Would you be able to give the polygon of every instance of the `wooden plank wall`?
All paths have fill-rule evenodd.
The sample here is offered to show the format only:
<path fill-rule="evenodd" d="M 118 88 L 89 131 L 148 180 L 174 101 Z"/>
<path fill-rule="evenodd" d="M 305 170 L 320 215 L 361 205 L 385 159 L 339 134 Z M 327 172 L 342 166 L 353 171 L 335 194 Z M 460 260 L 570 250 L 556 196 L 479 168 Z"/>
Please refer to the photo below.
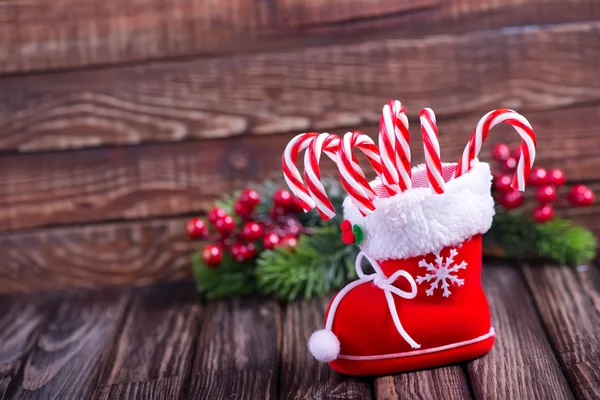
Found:
<path fill-rule="evenodd" d="M 23 292 L 56 288 L 148 283 L 181 279 L 190 273 L 187 257 L 195 246 L 186 240 L 182 227 L 186 217 L 203 211 L 220 193 L 279 173 L 279 154 L 292 135 L 308 130 L 343 132 L 352 127 L 376 135 L 378 115 L 385 100 L 398 97 L 407 107 L 414 137 L 418 138 L 418 111 L 427 105 L 437 111 L 443 160 L 455 161 L 480 116 L 493 107 L 511 107 L 527 115 L 539 136 L 538 165 L 563 167 L 570 181 L 583 181 L 600 190 L 600 160 L 597 156 L 597 130 L 600 118 L 600 4 L 595 0 L 427 0 L 395 1 L 289 0 L 212 2 L 196 0 L 172 3 L 156 0 L 141 2 L 52 0 L 32 2 L 0 1 L 0 252 L 0 292 Z M 600 234 L 600 207 L 573 209 L 561 206 L 560 213 L 582 221 Z M 515 133 L 500 129 L 488 140 L 518 143 Z M 424 160 L 418 140 L 412 145 L 416 163 Z"/>

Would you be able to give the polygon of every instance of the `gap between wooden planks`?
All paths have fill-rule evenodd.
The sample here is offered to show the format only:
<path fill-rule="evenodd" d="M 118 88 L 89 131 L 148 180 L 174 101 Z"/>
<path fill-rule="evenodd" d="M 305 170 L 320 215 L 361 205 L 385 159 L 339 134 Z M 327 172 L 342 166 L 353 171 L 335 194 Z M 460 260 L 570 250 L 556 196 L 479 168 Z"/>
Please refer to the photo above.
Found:
<path fill-rule="evenodd" d="M 499 2 L 488 0 L 413 0 L 409 2 L 381 1 L 374 4 L 368 0 L 338 1 L 316 0 L 306 1 L 294 0 L 209 2 L 200 0 L 166 4 L 158 0 L 125 4 L 117 0 L 98 2 L 81 2 L 72 0 L 24 2 L 16 0 L 0 1 L 0 70 L 0 74 L 81 67 L 180 56 L 223 54 L 244 51 L 269 51 L 319 44 L 326 44 L 387 37 L 417 37 L 427 34 L 462 33 L 480 29 L 489 29 L 507 26 L 534 25 L 593 20 L 600 16 L 600 10 L 594 0 L 514 0 Z"/>

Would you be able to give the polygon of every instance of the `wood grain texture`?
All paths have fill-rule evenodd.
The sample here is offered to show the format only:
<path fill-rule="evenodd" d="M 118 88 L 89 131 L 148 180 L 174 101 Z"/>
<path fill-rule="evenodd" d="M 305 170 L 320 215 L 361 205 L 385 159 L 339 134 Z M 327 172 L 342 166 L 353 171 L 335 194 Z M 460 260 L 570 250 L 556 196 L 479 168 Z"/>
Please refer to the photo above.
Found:
<path fill-rule="evenodd" d="M 568 267 L 550 266 L 535 266 L 525 265 L 523 269 L 524 275 L 537 306 L 548 335 L 562 364 L 563 369 L 576 396 L 583 399 L 597 399 L 600 395 L 600 338 L 597 334 L 600 330 L 600 314 L 594 306 L 592 298 L 588 296 L 578 277 L 577 273 Z"/>
<path fill-rule="evenodd" d="M 577 105 L 597 105 L 600 99 L 600 85 L 596 79 L 600 61 L 600 22 L 578 23 L 473 32 L 462 35 L 429 36 L 421 39 L 393 39 L 361 42 L 357 44 L 302 48 L 286 52 L 239 55 L 235 57 L 203 58 L 29 76 L 17 76 L 0 79 L 0 149 L 10 151 L 36 151 L 229 137 L 250 134 L 260 135 L 313 130 L 320 131 L 371 124 L 376 128 L 383 103 L 391 98 L 400 98 L 414 119 L 422 107 L 433 107 L 441 124 L 444 118 L 473 114 L 477 119 L 492 108 L 507 107 L 530 113 L 535 110 L 553 110 L 544 116 L 555 123 L 554 109 Z M 569 132 L 592 128 L 595 124 L 570 117 Z M 476 120 L 461 128 L 462 147 Z"/>
<path fill-rule="evenodd" d="M 69 293 L 61 297 L 61 301 L 55 315 L 48 322 L 23 366 L 23 370 L 7 398 L 14 399 L 60 399 L 67 398 L 80 399 L 89 398 L 102 362 L 108 354 L 113 343 L 115 335 L 121 325 L 121 321 L 126 305 L 128 297 L 125 293 L 107 291 L 101 295 L 81 292 Z"/>
<path fill-rule="evenodd" d="M 598 19 L 600 10 L 595 0 L 513 0 L 500 2 L 489 0 L 413 0 L 409 2 L 354 0 L 350 1 L 298 0 L 249 1 L 241 0 L 222 2 L 191 0 L 168 4 L 159 0 L 129 2 L 125 4 L 117 0 L 98 2 L 83 2 L 72 0 L 26 2 L 17 0 L 0 1 L 0 73 L 7 73 L 77 67 L 197 54 L 227 53 L 237 51 L 274 50 L 293 47 L 396 36 L 406 37 L 442 33 L 462 33 L 478 29 Z"/>
<path fill-rule="evenodd" d="M 268 148 L 264 145 L 268 141 L 248 137 L 226 143 L 216 141 L 188 144 L 182 143 L 167 147 L 158 145 L 119 149 L 101 149 L 67 153 L 58 157 L 53 153 L 28 156 L 8 156 L 0 158 L 0 170 L 4 171 L 0 180 L 0 230 L 14 229 L 44 225 L 79 223 L 120 219 L 141 218 L 206 210 L 218 196 L 237 187 L 272 176 L 281 177 L 280 153 L 290 136 L 278 135 Z M 23 192 L 29 186 L 30 193 Z M 22 170 L 23 163 L 29 165 Z"/>
<path fill-rule="evenodd" d="M 187 399 L 224 399 L 228 398 L 245 399 L 275 399 L 279 380 L 279 355 L 281 326 L 279 306 L 274 301 L 242 298 L 229 301 L 212 302 L 208 305 L 204 314 L 201 332 L 196 345 L 196 354 Z"/>
<path fill-rule="evenodd" d="M 0 231 L 11 231 L 34 227 L 188 214 L 205 210 L 212 205 L 213 200 L 227 192 L 270 177 L 281 178 L 280 154 L 295 132 L 270 136 L 244 136 L 234 139 L 105 149 L 83 150 L 57 155 L 53 153 L 22 155 L 4 155 L 0 160 Z M 570 181 L 599 180 L 600 160 L 596 153 L 596 126 L 600 126 L 600 105 L 550 112 L 532 112 L 527 114 L 539 135 L 537 166 L 562 167 Z M 443 161 L 457 161 L 472 131 L 481 115 L 469 115 L 449 119 L 438 118 Z M 488 152 L 494 142 L 502 141 L 517 145 L 519 136 L 503 125 L 491 134 L 482 154 L 482 159 L 492 160 Z M 413 123 L 413 165 L 423 161 L 423 153 L 417 133 L 419 128 Z M 337 176 L 334 165 L 325 160 L 322 165 L 323 175 Z M 377 134 L 377 123 L 358 127 L 373 136 Z M 582 209 L 572 214 L 580 213 L 583 220 L 592 209 Z"/>
<path fill-rule="evenodd" d="M 191 282 L 187 281 L 183 283 L 155 286 L 135 290 L 132 295 L 133 299 L 123 328 L 119 335 L 110 358 L 106 361 L 93 394 L 92 399 L 181 398 L 186 384 L 191 365 L 201 309 L 199 296 Z"/>
<path fill-rule="evenodd" d="M 316 330 L 323 328 L 323 318 L 330 299 L 314 299 L 306 301 L 297 301 L 290 303 L 286 306 L 283 322 L 283 344 L 281 352 L 281 380 L 280 395 L 281 399 L 371 399 L 371 379 L 354 377 L 342 375 L 334 371 L 326 364 L 320 363 L 313 358 L 308 349 L 306 344 L 311 334 Z"/>
<path fill-rule="evenodd" d="M 116 384 L 102 389 L 98 394 L 99 398 L 114 399 L 143 400 L 168 400 L 181 398 L 181 389 L 184 384 L 179 376 L 157 380 L 138 382 L 133 382 L 125 384 Z"/>
<path fill-rule="evenodd" d="M 191 277 L 190 254 L 200 249 L 200 243 L 189 240 L 184 231 L 186 218 L 169 218 L 142 222 L 128 222 L 64 228 L 38 229 L 0 236 L 0 293 L 17 293 L 74 288 L 97 288 L 105 286 L 126 285 L 140 286 L 156 283 L 175 281 Z M 556 213 L 576 220 L 600 235 L 600 205 L 587 208 L 559 208 Z M 600 183 L 589 186 L 600 194 Z"/>
<path fill-rule="evenodd" d="M 34 296 L 16 296 L 8 297 L 4 296 L 0 298 L 0 399 L 4 399 L 9 387 L 21 369 L 26 356 L 34 346 L 43 327 L 52 313 L 56 302 L 55 296 L 47 295 Z"/>
<path fill-rule="evenodd" d="M 487 355 L 468 363 L 467 370 L 475 399 L 506 399 L 510 398 L 529 399 L 569 399 L 574 398 L 550 343 L 547 339 L 533 302 L 528 293 L 527 288 L 518 269 L 500 264 L 491 264 L 483 266 L 482 281 L 491 310 L 492 322 L 497 334 L 494 346 Z"/>
<path fill-rule="evenodd" d="M 83 227 L 60 228 L 0 236 L 0 293 L 28 292 L 46 290 L 58 290 L 68 288 L 96 288 L 115 285 L 133 285 L 138 286 L 161 282 L 180 280 L 191 276 L 190 255 L 199 248 L 199 244 L 189 240 L 185 233 L 185 218 L 141 222 L 108 224 Z"/>
<path fill-rule="evenodd" d="M 589 266 L 580 266 L 578 269 L 578 276 L 581 283 L 586 293 L 590 298 L 596 310 L 596 312 L 600 314 L 600 267 L 597 261 Z"/>
<path fill-rule="evenodd" d="M 463 369 L 458 365 L 444 367 L 382 377 L 375 379 L 375 397 L 379 400 L 390 400 L 413 399 L 425 400 L 432 399 L 471 399 L 469 385 Z"/>

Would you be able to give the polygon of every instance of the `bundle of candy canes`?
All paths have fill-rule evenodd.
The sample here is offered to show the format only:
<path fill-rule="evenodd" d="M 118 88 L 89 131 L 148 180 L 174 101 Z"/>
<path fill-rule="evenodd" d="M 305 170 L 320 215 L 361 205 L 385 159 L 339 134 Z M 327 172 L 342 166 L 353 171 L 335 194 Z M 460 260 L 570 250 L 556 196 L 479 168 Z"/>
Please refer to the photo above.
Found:
<path fill-rule="evenodd" d="M 348 132 L 342 137 L 327 133 L 307 133 L 296 136 L 286 147 L 282 159 L 283 172 L 288 185 L 305 211 L 315 208 L 324 220 L 330 220 L 336 213 L 321 181 L 320 162 L 323 153 L 334 162 L 348 197 L 344 203 L 344 221 L 341 226 L 343 243 L 357 243 L 361 249 L 355 263 L 357 280 L 348 284 L 333 298 L 326 315 L 325 328 L 314 333 L 307 343 L 311 352 L 319 361 L 327 362 L 337 371 L 355 375 L 383 374 L 424 368 L 478 357 L 491 349 L 495 334 L 480 280 L 481 262 L 481 235 L 491 227 L 494 210 L 491 189 L 492 176 L 488 164 L 478 162 L 478 156 L 491 129 L 498 124 L 509 124 L 521 137 L 521 151 L 510 186 L 515 190 L 524 191 L 536 154 L 536 137 L 528 120 L 513 110 L 501 109 L 489 112 L 478 123 L 456 164 L 442 164 L 435 113 L 427 107 L 420 112 L 421 133 L 426 167 L 411 168 L 411 157 L 409 127 L 406 111 L 399 101 L 390 101 L 383 107 L 377 144 L 368 136 L 359 132 Z M 378 178 L 369 182 L 354 153 L 355 148 L 363 152 Z M 362 270 L 362 259 L 368 260 L 375 272 L 369 275 Z M 295 163 L 304 150 L 304 176 L 300 172 Z"/>
<path fill-rule="evenodd" d="M 412 189 L 411 172 L 411 158 L 409 124 L 405 109 L 399 101 L 391 101 L 384 106 L 379 125 L 378 147 L 369 136 L 358 131 L 348 132 L 342 137 L 327 133 L 306 133 L 298 135 L 291 140 L 286 147 L 282 159 L 282 166 L 285 180 L 301 206 L 306 212 L 316 207 L 323 220 L 329 220 L 336 214 L 321 181 L 319 164 L 323 153 L 336 164 L 342 184 L 355 205 L 363 216 L 368 215 L 375 210 L 373 200 L 378 197 L 388 197 Z M 478 156 L 490 130 L 498 124 L 507 124 L 512 126 L 520 136 L 522 143 L 518 160 L 510 186 L 515 190 L 524 191 L 536 154 L 536 137 L 530 124 L 526 118 L 511 109 L 497 109 L 489 112 L 481 118 L 463 152 L 450 179 L 457 179 L 469 172 Z M 436 120 L 433 110 L 426 108 L 420 112 L 421 131 L 425 156 L 428 185 L 438 194 L 444 193 L 447 180 L 444 177 Z M 356 148 L 364 154 L 375 171 L 386 193 L 378 194 L 372 184 L 368 181 L 353 152 Z M 299 155 L 304 150 L 304 179 L 296 165 Z"/>

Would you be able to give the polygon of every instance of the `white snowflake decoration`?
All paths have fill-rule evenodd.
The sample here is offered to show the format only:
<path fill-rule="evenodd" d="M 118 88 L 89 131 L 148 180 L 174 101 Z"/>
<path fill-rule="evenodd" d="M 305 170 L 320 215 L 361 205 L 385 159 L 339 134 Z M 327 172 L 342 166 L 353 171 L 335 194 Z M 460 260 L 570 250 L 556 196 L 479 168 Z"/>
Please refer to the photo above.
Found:
<path fill-rule="evenodd" d="M 454 284 L 461 287 L 464 283 L 464 279 L 457 278 L 456 273 L 461 269 L 466 269 L 467 263 L 464 261 L 459 264 L 453 265 L 454 261 L 454 257 L 458 254 L 457 250 L 452 249 L 449 256 L 445 259 L 438 254 L 436 256 L 435 265 L 431 263 L 427 263 L 424 259 L 419 262 L 419 267 L 426 268 L 428 273 L 424 276 L 417 276 L 417 283 L 420 284 L 423 282 L 429 282 L 433 280 L 426 292 L 427 296 L 432 296 L 435 289 L 438 289 L 440 282 L 444 297 L 449 297 L 451 293 L 449 289 L 450 284 Z"/>

